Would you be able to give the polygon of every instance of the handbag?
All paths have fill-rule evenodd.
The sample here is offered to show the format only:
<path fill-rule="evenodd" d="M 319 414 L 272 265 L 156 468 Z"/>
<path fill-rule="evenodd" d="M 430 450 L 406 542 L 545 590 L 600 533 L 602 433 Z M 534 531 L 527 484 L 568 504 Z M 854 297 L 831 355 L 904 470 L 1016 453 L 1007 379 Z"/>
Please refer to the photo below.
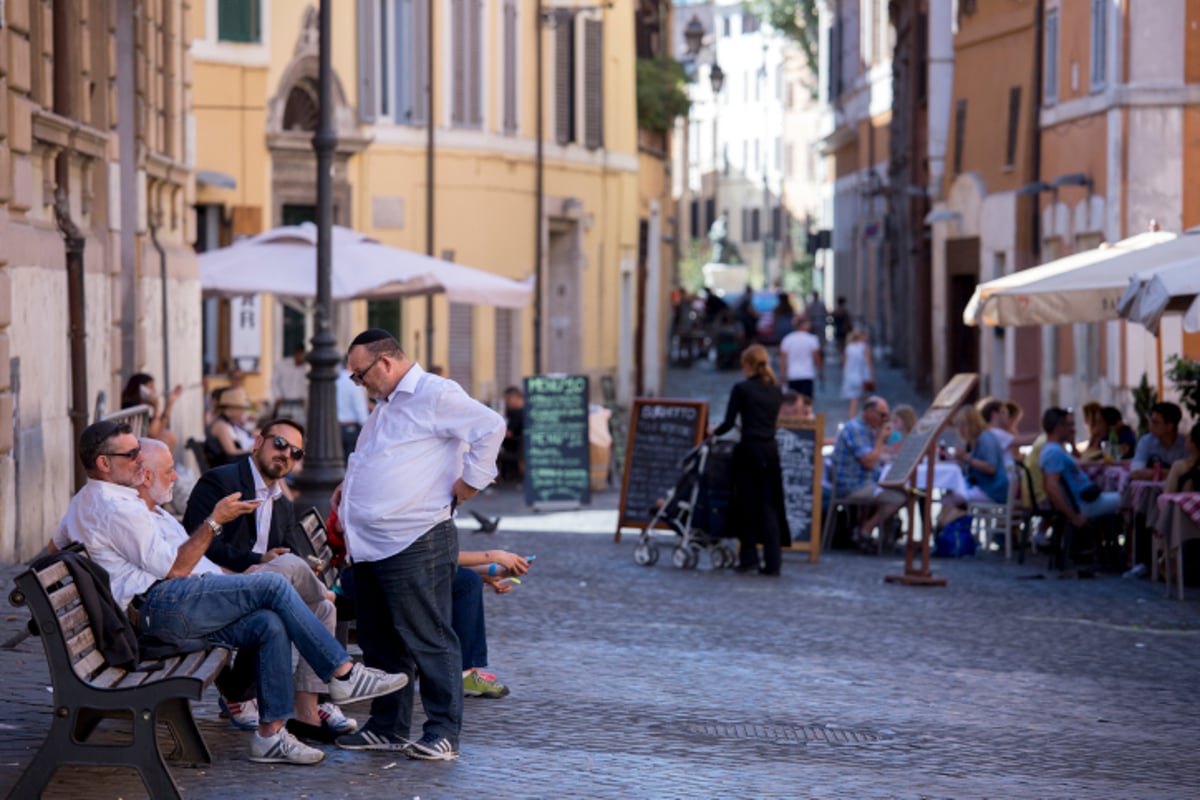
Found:
<path fill-rule="evenodd" d="M 874 379 L 868 379 L 863 381 L 863 390 L 866 392 L 871 392 L 875 391 L 876 387 L 876 383 Z"/>

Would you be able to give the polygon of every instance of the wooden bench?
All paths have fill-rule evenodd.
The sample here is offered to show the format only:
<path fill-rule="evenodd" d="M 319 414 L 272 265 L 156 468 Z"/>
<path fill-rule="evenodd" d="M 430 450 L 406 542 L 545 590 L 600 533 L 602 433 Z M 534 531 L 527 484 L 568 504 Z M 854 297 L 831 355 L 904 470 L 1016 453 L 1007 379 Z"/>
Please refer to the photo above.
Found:
<path fill-rule="evenodd" d="M 92 626 L 66 564 L 57 561 L 41 571 L 31 569 L 18 576 L 9 598 L 13 605 L 30 607 L 32 628 L 42 639 L 53 685 L 54 714 L 49 733 L 39 751 L 9 794 L 10 799 L 38 797 L 62 765 L 121 766 L 137 769 L 152 798 L 178 798 L 180 794 L 161 753 L 157 736 L 158 723 L 165 723 L 176 745 L 166 758 L 181 764 L 211 764 L 212 758 L 193 717 L 189 700 L 199 700 L 230 657 L 228 649 L 216 647 L 170 658 L 142 661 L 134 671 L 109 666 L 97 646 Z M 132 720 L 132 738 L 123 743 L 88 741 L 100 722 L 107 718 Z"/>

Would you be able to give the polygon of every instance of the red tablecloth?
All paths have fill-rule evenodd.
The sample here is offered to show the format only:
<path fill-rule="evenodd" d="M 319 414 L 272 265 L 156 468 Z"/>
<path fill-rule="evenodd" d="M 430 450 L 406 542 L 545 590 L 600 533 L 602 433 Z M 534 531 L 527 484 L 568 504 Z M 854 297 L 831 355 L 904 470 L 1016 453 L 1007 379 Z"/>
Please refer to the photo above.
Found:
<path fill-rule="evenodd" d="M 1178 493 L 1160 494 L 1157 499 L 1157 504 L 1160 515 L 1164 511 L 1167 503 L 1176 503 L 1183 512 L 1196 524 L 1200 526 L 1200 492 L 1188 492 L 1186 493 Z"/>

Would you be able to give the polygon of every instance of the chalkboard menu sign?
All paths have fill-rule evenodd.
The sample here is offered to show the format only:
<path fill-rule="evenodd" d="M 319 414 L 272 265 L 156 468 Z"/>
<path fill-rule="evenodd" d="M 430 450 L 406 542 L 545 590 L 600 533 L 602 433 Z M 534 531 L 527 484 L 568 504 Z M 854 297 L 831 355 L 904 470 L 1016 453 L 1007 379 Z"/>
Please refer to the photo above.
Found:
<path fill-rule="evenodd" d="M 663 400 L 639 398 L 634 401 L 629 429 L 629 443 L 627 447 L 616 540 L 620 539 L 620 529 L 628 525 L 643 526 L 653 518 L 652 507 L 675 486 L 681 476 L 681 461 L 686 453 L 702 441 L 706 433 L 707 403 L 700 401 Z"/>
<path fill-rule="evenodd" d="M 524 438 L 525 480 L 525 501 L 532 506 L 576 506 L 590 502 L 588 414 L 589 389 L 587 376 L 547 375 L 525 377 Z"/>
<path fill-rule="evenodd" d="M 792 542 L 791 550 L 808 551 L 810 563 L 819 558 L 820 546 L 823 457 L 822 452 L 824 424 L 824 415 L 819 415 L 814 419 L 784 421 L 775 433 L 781 463 L 786 515 Z"/>

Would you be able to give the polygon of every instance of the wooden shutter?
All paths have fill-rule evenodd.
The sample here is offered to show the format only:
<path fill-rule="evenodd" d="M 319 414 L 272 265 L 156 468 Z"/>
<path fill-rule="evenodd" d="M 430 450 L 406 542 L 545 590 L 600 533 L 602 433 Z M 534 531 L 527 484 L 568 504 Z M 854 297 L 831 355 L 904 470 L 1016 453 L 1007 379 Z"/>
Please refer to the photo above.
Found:
<path fill-rule="evenodd" d="M 585 146 L 593 151 L 604 146 L 603 91 L 603 24 L 601 20 L 585 19 L 584 24 L 584 83 L 585 105 Z"/>
<path fill-rule="evenodd" d="M 484 10 L 482 0 L 463 0 L 466 13 L 465 24 L 467 39 L 465 71 L 466 79 L 464 86 L 466 93 L 465 121 L 469 126 L 477 128 L 482 127 L 482 70 Z"/>
<path fill-rule="evenodd" d="M 574 16 L 571 12 L 559 11 L 556 15 L 554 31 L 555 41 L 554 72 L 555 100 L 555 139 L 558 144 L 564 145 L 575 141 L 575 69 Z"/>
<path fill-rule="evenodd" d="M 963 156 L 963 152 L 965 144 L 965 126 L 967 107 L 967 98 L 958 99 L 956 106 L 955 125 L 955 147 L 953 161 L 954 174 L 961 174 L 962 170 Z"/>
<path fill-rule="evenodd" d="M 496 393 L 498 398 L 505 388 L 511 385 L 518 385 L 520 381 L 520 341 L 517 332 L 518 312 L 511 309 L 496 308 L 495 315 L 494 355 L 495 359 Z"/>
<path fill-rule="evenodd" d="M 408 44 L 405 49 L 408 54 L 405 63 L 406 75 L 396 77 L 409 83 L 410 112 L 408 124 L 424 126 L 429 118 L 428 101 L 429 83 L 428 58 L 429 0 L 409 0 L 409 18 L 411 22 L 407 29 L 406 40 Z"/>
<path fill-rule="evenodd" d="M 449 336 L 448 377 L 458 383 L 469 396 L 473 393 L 473 325 L 474 305 L 451 302 L 449 306 Z"/>
<path fill-rule="evenodd" d="M 373 123 L 377 117 L 376 87 L 377 51 L 376 44 L 377 38 L 375 19 L 376 0 L 358 0 L 357 5 L 358 109 L 360 122 Z"/>
<path fill-rule="evenodd" d="M 505 0 L 503 11 L 503 44 L 504 50 L 503 63 L 504 67 L 503 84 L 503 131 L 508 134 L 516 133 L 519 128 L 517 102 L 518 74 L 517 41 L 517 8 L 515 0 Z"/>
<path fill-rule="evenodd" d="M 250 43 L 261 42 L 261 30 L 259 0 L 219 0 L 218 9 L 218 41 Z"/>
<path fill-rule="evenodd" d="M 1009 112 L 1007 132 L 1005 166 L 1014 166 L 1018 139 L 1018 130 L 1020 115 L 1022 86 L 1018 85 L 1010 88 Z"/>
<path fill-rule="evenodd" d="M 450 0 L 451 8 L 450 20 L 452 49 L 451 58 L 451 87 L 452 91 L 451 108 L 451 125 L 462 125 L 466 119 L 465 103 L 466 99 L 466 92 L 464 88 L 467 39 L 466 22 L 464 15 L 468 0 Z"/>

